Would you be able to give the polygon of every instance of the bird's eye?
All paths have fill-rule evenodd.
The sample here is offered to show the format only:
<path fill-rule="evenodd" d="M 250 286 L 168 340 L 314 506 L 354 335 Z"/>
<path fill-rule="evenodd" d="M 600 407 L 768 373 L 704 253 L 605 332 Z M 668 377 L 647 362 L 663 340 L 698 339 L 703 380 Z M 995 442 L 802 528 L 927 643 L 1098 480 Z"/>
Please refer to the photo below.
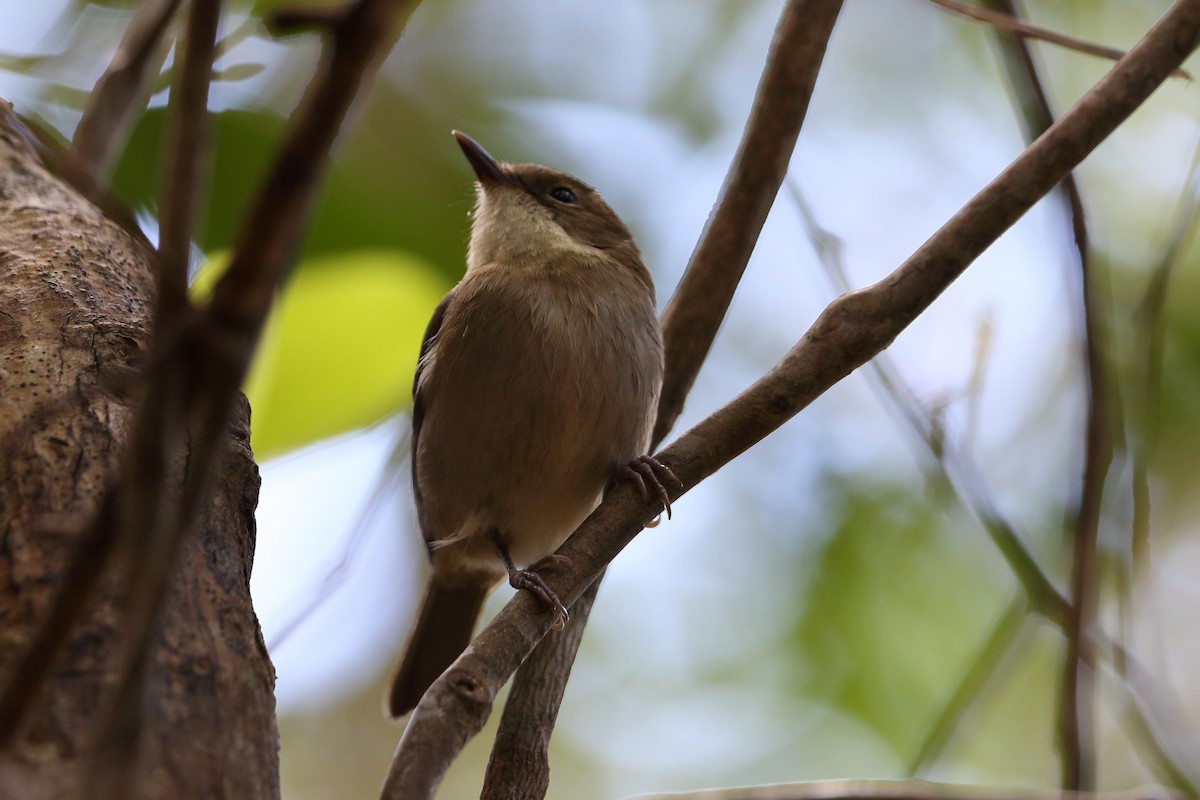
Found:
<path fill-rule="evenodd" d="M 549 193 L 551 197 L 560 202 L 569 204 L 577 202 L 577 197 L 571 190 L 562 186 L 553 188 Z"/>

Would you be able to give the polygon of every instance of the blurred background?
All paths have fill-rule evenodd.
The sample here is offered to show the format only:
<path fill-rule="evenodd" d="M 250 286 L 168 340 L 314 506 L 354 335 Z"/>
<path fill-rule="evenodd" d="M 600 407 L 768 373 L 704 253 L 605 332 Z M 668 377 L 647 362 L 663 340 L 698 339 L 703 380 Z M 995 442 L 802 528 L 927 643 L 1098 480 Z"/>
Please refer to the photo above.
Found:
<path fill-rule="evenodd" d="M 980 518 L 982 509 L 1007 521 L 1060 592 L 1069 586 L 1072 522 L 1080 491 L 1085 407 L 1079 268 L 1061 198 L 1051 196 L 999 241 L 889 349 L 891 391 L 866 368 L 844 380 L 783 429 L 678 501 L 674 519 L 640 535 L 607 572 L 552 743 L 551 798 L 608 799 L 635 793 L 843 777 L 907 777 L 1052 789 L 1059 781 L 1057 738 L 1064 639 L 1032 607 Z M 339 145 L 299 265 L 270 326 L 248 390 L 263 481 L 252 592 L 278 674 L 284 798 L 375 797 L 402 729 L 381 717 L 383 682 L 399 652 L 424 575 L 405 454 L 409 387 L 420 337 L 433 306 L 461 274 L 473 194 L 471 172 L 448 131 L 463 129 L 503 160 L 543 162 L 592 182 L 632 228 L 666 305 L 717 195 L 749 109 L 781 2 L 760 0 L 680 0 L 547 3 L 541 0 L 449 0 L 421 3 Z M 1200 253 L 1190 232 L 1191 174 L 1200 138 L 1200 87 L 1173 78 L 1079 169 L 1100 308 L 1105 314 L 1116 448 L 1100 523 L 1101 616 L 1108 634 L 1128 647 L 1146 678 L 1135 685 L 1155 736 L 1130 720 L 1131 681 L 1101 670 L 1096 714 L 1101 787 L 1170 781 L 1163 762 L 1200 782 L 1200 492 Z M 750 384 L 785 353 L 843 284 L 862 286 L 886 276 L 1024 147 L 1022 129 L 991 30 L 920 0 L 848 0 L 838 22 L 786 183 L 676 433 L 682 432 Z M 259 23 L 274 2 L 229 2 L 211 104 L 215 134 L 212 194 L 196 249 L 196 265 L 220 262 L 317 60 L 314 35 L 272 40 Z M 0 95 L 68 140 L 131 15 L 130 2 L 2 0 Z M 1165 0 L 1028 0 L 1032 22 L 1126 50 L 1169 5 Z M 113 182 L 153 239 L 167 80 L 136 127 Z M 1055 111 L 1061 113 L 1109 68 L 1108 62 L 1036 42 L 1032 46 Z M 440 797 L 476 797 L 491 740 L 490 727 L 452 769 Z M 1133 559 L 1133 521 L 1149 508 L 1149 548 Z M 1155 276 L 1169 277 L 1162 309 L 1146 299 Z"/>

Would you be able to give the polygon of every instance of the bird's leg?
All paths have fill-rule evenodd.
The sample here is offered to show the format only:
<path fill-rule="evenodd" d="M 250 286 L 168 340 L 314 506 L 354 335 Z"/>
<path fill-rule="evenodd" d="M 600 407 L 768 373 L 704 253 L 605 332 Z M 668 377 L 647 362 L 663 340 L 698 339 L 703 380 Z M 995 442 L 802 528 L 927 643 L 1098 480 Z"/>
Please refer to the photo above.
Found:
<path fill-rule="evenodd" d="M 553 612 L 557 614 L 557 619 L 553 626 L 555 630 L 562 631 L 569 618 L 568 611 L 556 594 L 552 591 L 538 572 L 533 569 L 562 557 L 549 556 L 540 560 L 529 568 L 521 569 L 516 567 L 509 553 L 507 543 L 501 534 L 493 529 L 490 533 L 491 539 L 507 569 L 510 585 L 517 590 L 525 589 L 531 592 L 543 602 Z"/>
<path fill-rule="evenodd" d="M 670 497 L 661 479 L 666 478 L 682 488 L 683 484 L 670 468 L 650 455 L 642 455 L 619 467 L 614 478 L 628 480 L 637 485 L 644 499 L 649 500 L 651 488 L 662 503 L 668 519 L 670 519 L 672 511 Z"/>

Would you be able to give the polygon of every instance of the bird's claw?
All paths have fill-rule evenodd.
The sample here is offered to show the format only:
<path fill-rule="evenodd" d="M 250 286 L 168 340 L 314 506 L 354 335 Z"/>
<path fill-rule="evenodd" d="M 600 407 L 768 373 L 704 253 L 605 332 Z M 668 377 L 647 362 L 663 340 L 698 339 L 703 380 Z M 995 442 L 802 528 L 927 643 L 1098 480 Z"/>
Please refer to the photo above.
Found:
<path fill-rule="evenodd" d="M 531 569 L 518 569 L 510 572 L 509 578 L 510 585 L 517 590 L 525 589 L 531 592 L 545 604 L 557 617 L 552 627 L 557 631 L 563 630 L 569 618 L 568 610 L 539 574 Z"/>
<path fill-rule="evenodd" d="M 642 455 L 622 466 L 618 472 L 618 477 L 631 481 L 637 485 L 644 499 L 649 500 L 651 487 L 657 498 L 662 504 L 668 519 L 671 518 L 672 510 L 670 496 L 663 483 L 664 477 L 679 486 L 683 486 L 682 482 L 668 466 L 649 455 Z"/>

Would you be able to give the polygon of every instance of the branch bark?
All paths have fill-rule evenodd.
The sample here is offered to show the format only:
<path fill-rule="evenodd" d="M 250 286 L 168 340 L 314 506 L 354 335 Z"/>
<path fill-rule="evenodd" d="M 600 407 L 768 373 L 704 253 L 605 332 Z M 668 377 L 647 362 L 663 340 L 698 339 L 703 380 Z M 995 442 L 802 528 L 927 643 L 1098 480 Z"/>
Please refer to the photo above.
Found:
<path fill-rule="evenodd" d="M 147 0 L 138 7 L 109 66 L 93 88 L 77 129 L 71 148 L 71 179 L 85 196 L 95 202 L 108 184 L 109 176 L 127 140 L 132 127 L 149 96 L 149 86 L 158 73 L 166 53 L 165 39 L 168 26 L 177 11 L 180 0 Z"/>
<path fill-rule="evenodd" d="M 64 565 L 72 560 L 91 519 L 104 508 L 105 493 L 129 438 L 138 396 L 129 390 L 145 356 L 154 294 L 154 263 L 150 252 L 68 186 L 44 170 L 17 130 L 18 121 L 0 104 L 0 410 L 0 436 L 6 444 L 0 464 L 0 641 L 0 675 L 6 683 L 66 584 Z M 179 575 L 164 599 L 161 630 L 147 645 L 140 779 L 126 796 L 134 798 L 227 797 L 278 797 L 278 740 L 274 717 L 273 674 L 248 596 L 259 476 L 248 447 L 248 410 L 242 402 L 215 445 L 220 477 L 201 506 L 195 533 L 183 546 Z M 110 567 L 96 576 L 99 584 L 83 614 L 64 630 L 66 648 L 43 671 L 44 689 L 31 692 L 32 712 L 14 739 L 0 750 L 0 796 L 34 799 L 92 796 L 84 755 L 92 751 L 120 655 L 123 570 Z"/>
<path fill-rule="evenodd" d="M 1105 77 L 893 273 L 875 285 L 837 297 L 784 359 L 763 378 L 658 455 L 683 482 L 680 495 L 776 429 L 832 385 L 884 348 L 993 242 L 1066 175 L 1141 104 L 1200 43 L 1200 0 L 1178 0 L 1144 37 Z M 465 743 L 482 728 L 497 692 L 550 628 L 551 620 L 528 593 L 518 593 L 425 695 L 406 728 L 383 791 L 384 798 L 430 798 L 449 763 Z M 655 512 L 630 486 L 617 487 L 560 550 L 571 566 L 546 576 L 550 588 L 570 605 Z"/>
<path fill-rule="evenodd" d="M 667 369 L 652 441 L 659 444 L 673 427 L 720 326 L 786 173 L 809 103 L 832 30 L 842 5 L 841 0 L 790 0 L 776 28 L 769 57 L 743 137 L 714 210 L 675 293 L 663 314 L 663 336 Z"/>

